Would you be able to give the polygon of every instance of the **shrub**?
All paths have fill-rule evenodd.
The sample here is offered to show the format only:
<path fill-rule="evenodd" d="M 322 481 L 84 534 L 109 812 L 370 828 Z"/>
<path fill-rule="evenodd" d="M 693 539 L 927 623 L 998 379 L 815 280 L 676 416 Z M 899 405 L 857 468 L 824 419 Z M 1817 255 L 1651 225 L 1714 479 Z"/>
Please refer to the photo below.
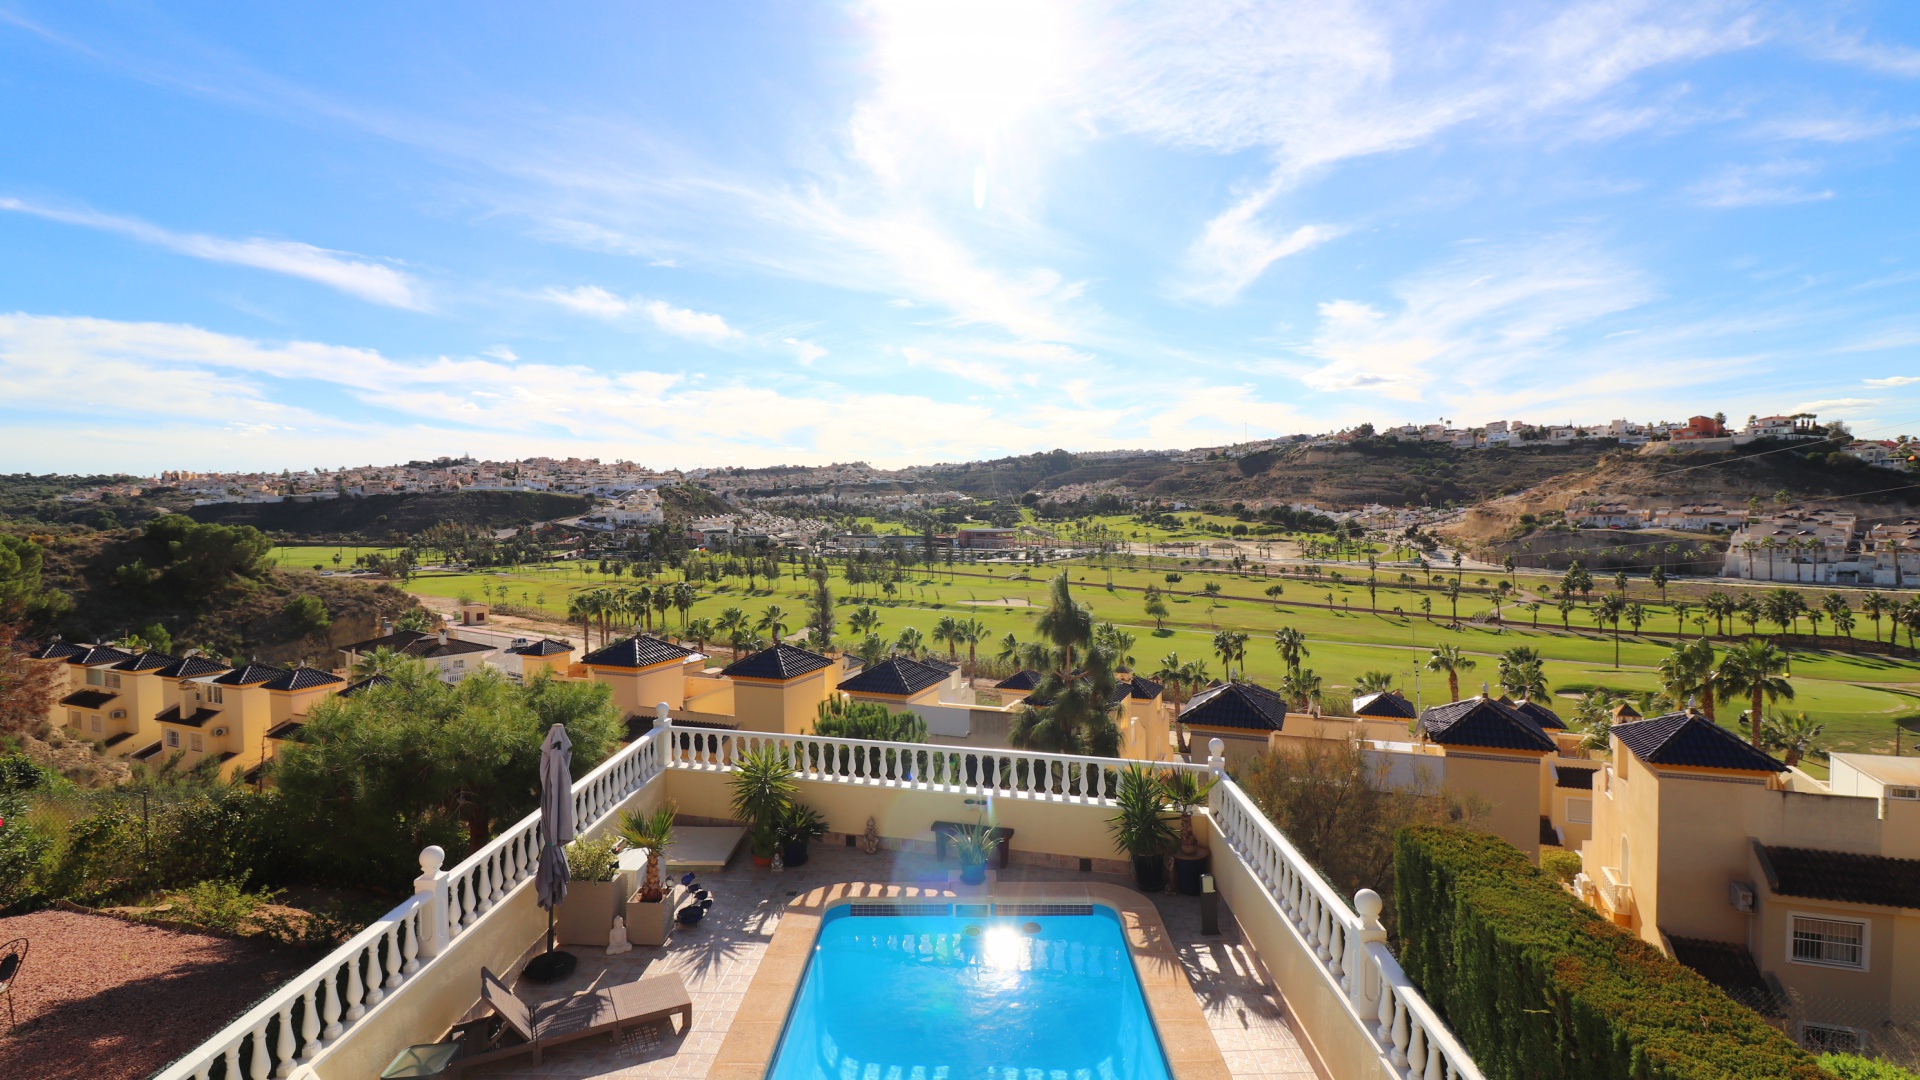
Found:
<path fill-rule="evenodd" d="M 566 850 L 571 880 L 586 882 L 605 882 L 613 880 L 616 872 L 618 855 L 616 838 L 610 835 L 596 839 L 581 839 L 568 844 Z"/>
<path fill-rule="evenodd" d="M 1442 1014 L 1489 1080 L 1526 1080 L 1547 1076 L 1581 1080 L 1697 1080 L 1828 1080 L 1812 1057 L 1694 972 L 1605 920 L 1531 866 L 1520 852 L 1496 836 L 1417 825 L 1400 831 L 1395 849 L 1401 961 L 1408 975 Z"/>
<path fill-rule="evenodd" d="M 1543 850 L 1541 857 L 1541 869 L 1543 873 L 1563 883 L 1571 883 L 1576 875 L 1582 871 L 1582 861 L 1577 853 L 1565 850 Z"/>
<path fill-rule="evenodd" d="M 290 597 L 282 608 L 284 616 L 303 634 L 318 634 L 331 626 L 331 615 L 323 601 L 312 595 L 303 594 Z"/>
<path fill-rule="evenodd" d="M 171 898 L 171 907 L 163 916 L 169 920 L 188 923 L 226 934 L 239 934 L 252 922 L 259 908 L 275 899 L 277 891 L 246 892 L 238 880 L 200 881 Z"/>
<path fill-rule="evenodd" d="M 1818 1059 L 1822 1068 L 1841 1080 L 1920 1080 L 1920 1074 L 1897 1066 L 1884 1060 L 1865 1058 L 1857 1055 L 1828 1053 Z"/>

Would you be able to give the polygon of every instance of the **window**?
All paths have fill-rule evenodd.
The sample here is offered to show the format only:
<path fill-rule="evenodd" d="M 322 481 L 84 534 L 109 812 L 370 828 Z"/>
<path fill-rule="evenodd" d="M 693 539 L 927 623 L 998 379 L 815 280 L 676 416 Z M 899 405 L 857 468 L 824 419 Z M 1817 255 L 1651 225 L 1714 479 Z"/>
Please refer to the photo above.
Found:
<path fill-rule="evenodd" d="M 118 673 L 108 672 L 104 675 L 105 680 L 105 684 L 108 688 L 117 689 L 121 687 L 121 677 Z"/>
<path fill-rule="evenodd" d="M 92 686 L 100 686 L 104 685 L 104 677 L 105 673 L 97 669 L 89 668 L 86 673 L 86 684 Z"/>
<path fill-rule="evenodd" d="M 1920 800 L 1920 787 L 1908 786 L 1889 786 L 1884 789 L 1885 798 L 1892 799 Z"/>
<path fill-rule="evenodd" d="M 192 733 L 189 738 L 189 749 L 194 752 L 203 752 L 204 748 L 204 739 L 202 735 L 197 733 Z"/>
<path fill-rule="evenodd" d="M 1829 919 L 1796 915 L 1792 917 L 1790 929 L 1790 956 L 1794 962 L 1865 970 L 1866 965 L 1867 922 Z"/>
<path fill-rule="evenodd" d="M 81 726 L 82 718 L 82 714 L 77 710 L 69 710 L 69 726 L 73 727 L 77 729 Z"/>
<path fill-rule="evenodd" d="M 1839 1053 L 1858 1054 L 1862 1048 L 1861 1033 L 1856 1029 L 1842 1026 L 1807 1022 L 1803 1026 L 1801 1040 L 1803 1047 L 1814 1053 Z"/>
<path fill-rule="evenodd" d="M 1592 799 L 1587 797 L 1571 797 L 1567 799 L 1565 816 L 1568 823 L 1590 824 L 1592 820 Z"/>
<path fill-rule="evenodd" d="M 104 726 L 102 718 L 99 714 L 92 714 L 90 717 L 90 727 L 92 732 L 96 734 L 103 734 Z"/>
<path fill-rule="evenodd" d="M 173 749 L 177 749 L 180 745 L 179 732 L 172 730 L 165 731 L 165 743 L 168 748 Z"/>
<path fill-rule="evenodd" d="M 208 689 L 207 702 L 214 704 L 223 704 L 223 691 L 222 687 L 215 685 L 209 685 Z"/>

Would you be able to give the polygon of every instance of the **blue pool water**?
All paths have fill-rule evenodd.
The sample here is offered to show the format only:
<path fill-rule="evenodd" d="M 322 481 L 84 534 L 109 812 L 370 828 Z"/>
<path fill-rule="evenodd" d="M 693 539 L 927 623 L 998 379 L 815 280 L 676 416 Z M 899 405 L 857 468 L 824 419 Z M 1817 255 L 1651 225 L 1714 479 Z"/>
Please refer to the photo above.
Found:
<path fill-rule="evenodd" d="M 1169 1080 L 1169 1073 L 1114 913 L 1095 905 L 1094 914 L 1026 917 L 854 916 L 844 907 L 828 911 L 769 1073 L 771 1080 Z"/>

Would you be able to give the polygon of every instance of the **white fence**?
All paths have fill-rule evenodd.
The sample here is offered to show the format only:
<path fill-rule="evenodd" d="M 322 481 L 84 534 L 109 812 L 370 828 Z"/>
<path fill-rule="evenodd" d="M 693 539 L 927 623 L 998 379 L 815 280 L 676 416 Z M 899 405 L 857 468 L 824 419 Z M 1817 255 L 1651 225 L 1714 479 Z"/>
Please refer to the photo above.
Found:
<path fill-rule="evenodd" d="M 1382 900 L 1369 889 L 1355 897 L 1361 912 L 1349 907 L 1237 785 L 1225 777 L 1213 787 L 1209 809 L 1216 829 L 1264 889 L 1268 899 L 1303 937 L 1323 968 L 1344 993 L 1351 1019 L 1377 1043 L 1394 1074 L 1413 1080 L 1484 1080 L 1476 1065 L 1409 980 L 1384 941 L 1386 934 L 1378 919 Z"/>
<path fill-rule="evenodd" d="M 439 849 L 427 849 L 415 895 L 160 1074 L 155 1080 L 260 1080 L 285 1076 L 343 1037 L 366 1010 L 405 986 L 426 961 L 439 954 L 533 872 L 539 847 L 538 814 L 527 817 L 452 870 L 439 873 Z M 574 785 L 576 820 L 588 829 L 664 769 L 729 772 L 744 754 L 769 748 L 783 752 L 802 780 L 1101 806 L 1110 806 L 1127 761 L 1096 757 L 680 727 L 665 724 L 615 755 Z M 1410 1080 L 1483 1080 L 1478 1068 L 1410 982 L 1385 944 L 1378 897 L 1363 889 L 1355 913 L 1234 783 L 1221 774 L 1208 806 L 1217 831 L 1344 995 L 1348 1017 L 1395 1075 Z M 1209 764 L 1145 763 L 1160 768 L 1223 772 L 1218 740 Z"/>
<path fill-rule="evenodd" d="M 537 812 L 527 816 L 450 871 L 441 872 L 439 848 L 424 851 L 415 894 L 314 966 L 293 979 L 200 1046 L 158 1073 L 154 1080 L 260 1080 L 286 1076 L 341 1039 L 364 1014 L 390 994 L 402 990 L 424 963 L 440 953 L 535 870 L 540 843 Z M 651 734 L 622 749 L 574 785 L 575 818 L 583 831 L 593 826 L 661 770 Z"/>

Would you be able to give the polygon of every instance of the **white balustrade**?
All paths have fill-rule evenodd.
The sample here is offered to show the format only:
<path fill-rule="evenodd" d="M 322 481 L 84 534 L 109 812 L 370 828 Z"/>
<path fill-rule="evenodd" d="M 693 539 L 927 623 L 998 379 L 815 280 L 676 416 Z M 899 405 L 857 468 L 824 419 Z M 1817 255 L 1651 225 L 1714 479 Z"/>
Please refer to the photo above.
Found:
<path fill-rule="evenodd" d="M 212 1080 L 217 1071 L 227 1080 L 261 1080 L 288 1076 L 340 1039 L 374 1007 L 400 989 L 445 951 L 449 943 L 532 875 L 537 863 L 538 813 L 517 822 L 452 870 L 441 870 L 444 854 L 437 846 L 424 850 L 414 895 L 192 1051 L 157 1074 L 153 1080 Z M 650 734 L 624 748 L 575 784 L 576 820 L 584 832 L 658 774 L 661 764 Z"/>
<path fill-rule="evenodd" d="M 956 747 L 667 725 L 655 730 L 655 746 L 669 768 L 714 771 L 730 771 L 743 756 L 770 749 L 791 760 L 797 777 L 807 781 L 910 788 L 914 790 L 993 795 L 1103 806 L 1111 805 L 1122 772 L 1133 762 L 1102 757 Z M 1140 762 L 1150 768 L 1207 772 L 1207 766 L 1176 762 Z"/>
<path fill-rule="evenodd" d="M 1378 919 L 1383 901 L 1370 890 L 1361 890 L 1352 909 L 1231 779 L 1214 785 L 1209 808 L 1218 832 L 1266 893 L 1269 901 L 1292 926 L 1344 996 L 1356 1027 L 1374 1041 L 1393 1073 L 1408 1080 L 1484 1080 L 1469 1055 L 1411 983 L 1385 943 L 1385 932 Z"/>

